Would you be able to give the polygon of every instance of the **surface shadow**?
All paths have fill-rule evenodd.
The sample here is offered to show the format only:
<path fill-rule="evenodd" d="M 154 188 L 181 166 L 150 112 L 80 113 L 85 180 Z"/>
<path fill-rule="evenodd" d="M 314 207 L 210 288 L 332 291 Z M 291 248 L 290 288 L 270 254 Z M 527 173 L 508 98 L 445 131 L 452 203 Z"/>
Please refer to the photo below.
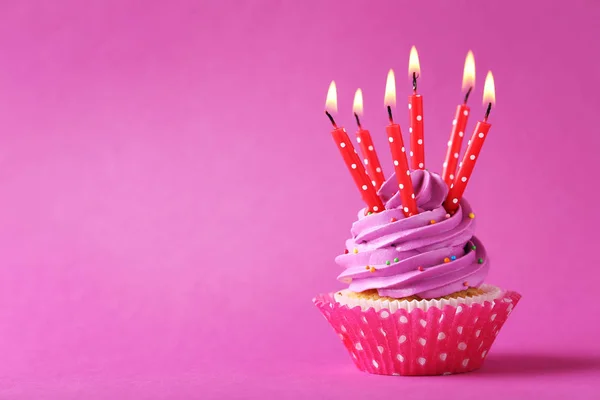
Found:
<path fill-rule="evenodd" d="M 532 353 L 492 353 L 487 359 L 482 368 L 475 374 L 488 376 L 493 375 L 503 376 L 514 375 L 525 376 L 568 373 L 572 372 L 595 371 L 600 371 L 600 356 L 588 355 L 590 356 L 576 355 Z"/>

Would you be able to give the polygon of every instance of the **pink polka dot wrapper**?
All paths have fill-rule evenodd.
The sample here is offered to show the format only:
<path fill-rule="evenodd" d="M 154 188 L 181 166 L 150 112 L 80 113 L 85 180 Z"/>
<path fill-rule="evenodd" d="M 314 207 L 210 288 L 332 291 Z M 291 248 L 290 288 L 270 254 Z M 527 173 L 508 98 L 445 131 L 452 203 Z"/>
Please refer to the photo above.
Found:
<path fill-rule="evenodd" d="M 431 307 L 425 311 L 419 308 L 409 311 L 402 308 L 392 312 L 385 308 L 377 311 L 373 308 L 363 311 L 359 306 L 350 308 L 335 301 L 333 293 L 319 295 L 314 300 L 315 304 L 339 336 L 359 370 L 375 374 L 390 375 L 444 375 L 468 372 L 480 368 L 501 328 L 521 297 L 517 292 L 507 291 L 497 298 L 483 303 L 461 304 L 457 306 Z"/>

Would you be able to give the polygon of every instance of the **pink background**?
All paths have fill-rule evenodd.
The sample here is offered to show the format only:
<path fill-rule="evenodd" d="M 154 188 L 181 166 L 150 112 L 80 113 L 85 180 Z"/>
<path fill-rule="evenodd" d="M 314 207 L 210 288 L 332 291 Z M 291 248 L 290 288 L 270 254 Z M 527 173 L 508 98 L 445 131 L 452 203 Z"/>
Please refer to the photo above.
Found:
<path fill-rule="evenodd" d="M 0 4 L 0 398 L 9 399 L 333 398 L 396 395 L 427 398 L 443 392 L 449 398 L 592 398 L 599 395 L 600 351 L 597 295 L 599 281 L 597 179 L 600 139 L 598 128 L 600 4 L 590 1 L 553 2 L 541 1 L 366 2 L 197 1 L 12 1 Z M 366 112 L 363 122 L 373 133 L 387 172 L 391 170 L 383 132 L 385 114 L 382 104 L 387 69 L 396 69 L 399 93 L 398 120 L 406 127 L 407 59 L 413 43 L 421 56 L 428 168 L 440 171 L 455 107 L 460 100 L 462 65 L 468 48 L 475 52 L 479 80 L 471 104 L 475 118 L 484 112 L 480 100 L 486 70 L 494 70 L 499 104 L 490 117 L 493 127 L 466 194 L 478 214 L 478 233 L 494 259 L 488 281 L 521 292 L 524 297 L 497 340 L 482 371 L 468 375 L 437 378 L 394 378 L 365 375 L 356 370 L 338 339 L 310 301 L 315 294 L 340 288 L 333 257 L 340 252 L 361 201 L 331 140 L 323 106 L 329 80 L 337 80 L 340 98 L 339 122 L 354 130 L 350 109 L 355 87 L 364 89 Z"/>

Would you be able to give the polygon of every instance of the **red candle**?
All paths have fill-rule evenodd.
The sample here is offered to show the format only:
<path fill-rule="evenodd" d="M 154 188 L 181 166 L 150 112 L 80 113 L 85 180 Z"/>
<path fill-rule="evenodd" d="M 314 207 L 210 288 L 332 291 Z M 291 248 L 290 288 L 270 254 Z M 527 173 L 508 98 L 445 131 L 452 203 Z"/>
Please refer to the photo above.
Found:
<path fill-rule="evenodd" d="M 495 104 L 495 90 L 493 76 L 490 70 L 487 75 L 484 87 L 484 104 L 488 104 L 484 120 L 478 122 L 468 144 L 466 152 L 459 167 L 458 173 L 450 187 L 450 190 L 446 199 L 444 206 L 449 213 L 454 213 L 458 208 L 468 182 L 470 179 L 476 162 L 480 155 L 483 144 L 491 126 L 487 121 L 492 105 Z"/>
<path fill-rule="evenodd" d="M 411 157 L 411 165 L 412 169 L 425 169 L 424 150 L 424 134 L 423 97 L 417 93 L 417 79 L 420 75 L 420 68 L 417 50 L 414 45 L 411 49 L 409 60 L 409 76 L 411 76 L 413 84 L 413 94 L 409 96 L 408 103 L 410 127 L 409 126 Z"/>
<path fill-rule="evenodd" d="M 386 128 L 387 135 L 391 150 L 395 173 L 397 179 L 404 215 L 407 217 L 418 213 L 411 177 L 402 136 L 400 126 L 393 121 L 391 107 L 396 105 L 395 81 L 394 72 L 390 69 L 387 78 L 385 96 L 385 106 L 387 107 L 390 124 Z"/>
<path fill-rule="evenodd" d="M 337 93 L 335 83 L 336 82 L 332 81 L 328 91 L 326 103 L 326 114 L 333 125 L 332 136 L 353 179 L 361 194 L 362 199 L 367 205 L 367 211 L 372 212 L 379 212 L 384 210 L 384 206 L 362 165 L 359 157 L 343 127 L 338 127 L 329 111 L 333 112 L 337 111 Z"/>
<path fill-rule="evenodd" d="M 358 125 L 357 140 L 363 157 L 367 172 L 376 190 L 378 190 L 385 181 L 384 175 L 369 131 L 362 128 L 360 118 L 363 112 L 363 101 L 362 90 L 358 89 L 355 94 L 353 106 L 353 111 Z"/>
<path fill-rule="evenodd" d="M 458 106 L 452 124 L 453 125 L 448 143 L 448 148 L 442 171 L 442 177 L 449 187 L 453 183 L 455 176 L 456 168 L 469 115 L 471 109 L 466 105 L 470 93 L 474 87 L 475 79 L 475 66 L 473 52 L 469 51 L 465 60 L 463 76 L 462 89 L 467 90 L 463 104 Z"/>

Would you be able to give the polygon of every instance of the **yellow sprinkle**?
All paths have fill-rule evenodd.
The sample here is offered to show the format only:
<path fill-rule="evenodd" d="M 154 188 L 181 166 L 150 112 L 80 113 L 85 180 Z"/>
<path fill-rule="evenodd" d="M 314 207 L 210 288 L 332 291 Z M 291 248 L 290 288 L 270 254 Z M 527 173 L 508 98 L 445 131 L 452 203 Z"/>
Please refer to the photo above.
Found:
<path fill-rule="evenodd" d="M 475 214 L 472 212 L 468 214 L 469 218 L 473 219 L 475 218 Z"/>
<path fill-rule="evenodd" d="M 355 255 L 356 254 L 358 253 L 358 249 L 356 248 L 355 247 L 353 251 Z"/>
<path fill-rule="evenodd" d="M 375 268 L 371 266 L 370 268 L 370 272 L 372 273 L 376 271 L 376 268 Z"/>
<path fill-rule="evenodd" d="M 431 220 L 430 223 L 430 224 L 434 224 L 437 222 L 435 220 Z"/>

